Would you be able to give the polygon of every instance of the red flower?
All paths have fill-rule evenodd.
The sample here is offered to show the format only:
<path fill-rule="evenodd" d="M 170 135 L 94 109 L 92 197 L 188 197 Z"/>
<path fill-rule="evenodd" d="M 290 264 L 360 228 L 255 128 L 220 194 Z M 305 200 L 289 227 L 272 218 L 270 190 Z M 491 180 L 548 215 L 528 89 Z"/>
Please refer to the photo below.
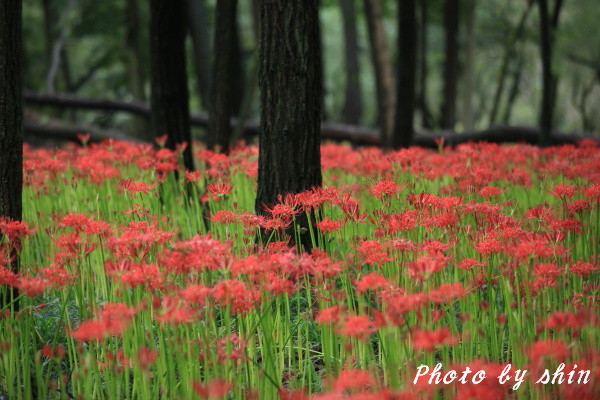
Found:
<path fill-rule="evenodd" d="M 232 382 L 218 378 L 214 378 L 206 384 L 202 384 L 201 382 L 193 382 L 193 388 L 194 392 L 203 399 L 216 399 L 224 397 L 233 387 Z"/>
<path fill-rule="evenodd" d="M 335 221 L 330 219 L 326 217 L 321 221 L 317 224 L 317 228 L 321 231 L 325 233 L 333 232 L 334 231 L 340 229 L 343 225 L 344 224 L 340 221 Z"/>
<path fill-rule="evenodd" d="M 122 189 L 127 190 L 129 193 L 134 194 L 139 192 L 147 195 L 149 191 L 157 187 L 157 185 L 151 186 L 142 181 L 133 181 L 130 179 L 122 179 L 119 185 Z"/>
<path fill-rule="evenodd" d="M 233 187 L 233 185 L 220 182 L 212 182 L 208 184 L 207 185 L 207 190 L 211 193 L 217 195 L 223 195 L 231 192 Z"/>
<path fill-rule="evenodd" d="M 392 181 L 384 179 L 378 182 L 371 188 L 370 193 L 379 199 L 381 199 L 385 196 L 389 196 L 394 194 L 398 192 L 399 190 L 398 186 Z"/>
<path fill-rule="evenodd" d="M 431 352 L 437 347 L 443 345 L 452 345 L 458 343 L 460 340 L 452 335 L 448 328 L 441 328 L 437 330 L 418 330 L 413 332 L 411 336 L 412 340 L 412 345 L 417 349 L 421 349 L 427 352 Z"/>
<path fill-rule="evenodd" d="M 558 362 L 562 362 L 565 360 L 569 353 L 568 347 L 562 341 L 554 339 L 544 339 L 536 342 L 527 349 L 526 353 L 530 360 L 535 363 L 541 360 L 542 358 L 547 357 L 551 358 Z"/>
<path fill-rule="evenodd" d="M 352 316 L 347 316 L 343 324 L 338 331 L 339 334 L 344 335 L 351 337 L 355 337 L 361 340 L 366 340 L 372 333 L 376 331 L 376 328 L 374 324 L 367 315 L 350 315 Z"/>
<path fill-rule="evenodd" d="M 385 277 L 375 272 L 371 272 L 366 274 L 359 279 L 355 283 L 357 291 L 361 293 L 366 291 L 367 289 L 384 288 L 389 287 L 390 284 Z"/>
<path fill-rule="evenodd" d="M 143 370 L 147 370 L 148 367 L 155 362 L 159 355 L 157 351 L 146 346 L 141 346 L 138 351 L 137 358 L 139 365 Z"/>

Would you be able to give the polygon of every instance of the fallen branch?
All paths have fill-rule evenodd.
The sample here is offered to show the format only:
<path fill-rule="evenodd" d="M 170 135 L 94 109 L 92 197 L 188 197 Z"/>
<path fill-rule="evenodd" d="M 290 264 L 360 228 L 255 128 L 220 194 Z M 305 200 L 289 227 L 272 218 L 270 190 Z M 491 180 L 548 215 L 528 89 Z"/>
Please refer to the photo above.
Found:
<path fill-rule="evenodd" d="M 498 125 L 479 131 L 459 133 L 450 131 L 433 132 L 429 131 L 419 131 L 414 135 L 413 144 L 422 147 L 434 148 L 438 147 L 436 140 L 443 138 L 445 145 L 455 145 L 468 142 L 483 141 L 494 143 L 517 142 L 532 144 L 537 144 L 540 132 L 538 128 L 532 127 Z M 150 118 L 150 108 L 148 104 L 135 101 L 129 102 L 101 99 L 84 98 L 66 94 L 54 95 L 41 94 L 25 90 L 24 98 L 27 104 L 36 105 L 79 108 L 84 109 L 128 112 L 132 114 Z M 355 145 L 377 146 L 381 144 L 380 133 L 376 130 L 358 126 L 333 123 L 322 123 L 322 138 L 337 141 L 347 141 Z M 60 127 L 38 127 L 28 126 L 29 132 L 35 132 L 39 135 L 47 135 L 68 140 L 75 140 L 73 132 L 81 127 L 71 127 L 65 132 L 59 134 Z M 584 139 L 590 139 L 600 143 L 600 138 L 588 136 L 577 135 L 554 131 L 551 140 L 551 144 L 574 144 Z M 208 115 L 204 113 L 190 115 L 190 121 L 192 125 L 206 128 L 208 124 Z M 257 135 L 259 125 L 257 121 L 247 121 L 243 129 L 246 136 Z M 111 138 L 125 140 L 140 141 L 122 133 L 118 133 Z M 109 135 L 108 131 L 103 130 L 92 136 L 101 140 L 103 136 Z M 98 130 L 91 127 L 87 129 L 78 131 L 92 133 Z M 237 125 L 237 119 L 231 119 L 232 126 Z"/>

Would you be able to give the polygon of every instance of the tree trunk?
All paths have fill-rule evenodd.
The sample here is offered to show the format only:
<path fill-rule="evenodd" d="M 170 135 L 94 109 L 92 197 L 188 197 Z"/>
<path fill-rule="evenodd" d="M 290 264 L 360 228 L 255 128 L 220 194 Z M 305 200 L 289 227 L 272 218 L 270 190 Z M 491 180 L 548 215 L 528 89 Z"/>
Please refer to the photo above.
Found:
<path fill-rule="evenodd" d="M 216 6 L 216 14 L 214 42 L 215 56 L 212 94 L 207 145 L 209 149 L 217 149 L 224 152 L 228 152 L 231 133 L 230 119 L 233 113 L 233 97 L 241 97 L 234 87 L 234 63 L 240 60 L 235 60 L 234 53 L 235 18 L 237 7 L 237 0 L 220 0 Z"/>
<path fill-rule="evenodd" d="M 185 16 L 184 4 L 180 1 L 172 2 L 165 0 L 150 0 L 150 50 L 151 72 L 151 131 L 154 138 L 167 134 L 166 146 L 174 150 L 177 144 L 187 143 L 187 147 L 183 150 L 184 167 L 189 170 L 194 169 L 191 147 L 191 141 L 186 68 L 185 61 L 185 23 L 183 23 Z"/>
<path fill-rule="evenodd" d="M 491 125 L 495 123 L 498 115 L 501 100 L 507 76 L 510 63 L 514 55 L 514 47 L 522 35 L 524 30 L 526 21 L 534 1 L 529 0 L 526 8 L 520 18 L 517 27 L 508 39 L 505 44 L 502 64 L 499 75 L 497 79 L 497 84 L 490 116 L 489 124 Z"/>
<path fill-rule="evenodd" d="M 372 58 L 375 74 L 377 94 L 378 109 L 379 113 L 378 118 L 382 133 L 383 141 L 388 148 L 392 146 L 394 115 L 394 93 L 393 74 L 383 26 L 381 4 L 379 0 L 364 0 L 364 9 L 367 22 Z"/>
<path fill-rule="evenodd" d="M 320 128 L 322 97 L 322 88 L 318 0 L 263 0 L 261 10 L 259 52 L 259 84 L 261 101 L 259 139 L 258 186 L 255 206 L 257 213 L 265 214 L 265 207 L 278 203 L 278 196 L 288 193 L 296 193 L 322 185 L 320 158 Z M 307 234 L 303 234 L 303 244 L 308 245 Z"/>
<path fill-rule="evenodd" d="M 13 220 L 21 220 L 22 216 L 23 151 L 22 84 L 22 1 L 4 1 L 0 5 L 0 57 L 0 218 L 7 218 Z M 0 299 L 0 307 L 4 307 L 18 296 L 17 290 L 13 288 Z M 14 248 L 11 254 L 10 268 L 16 273 L 19 269 L 18 257 Z M 14 309 L 18 309 L 18 304 L 14 302 Z"/>
<path fill-rule="evenodd" d="M 233 15 L 230 21 L 230 28 L 232 33 L 230 37 L 231 41 L 231 52 L 230 75 L 232 89 L 232 93 L 236 94 L 232 99 L 232 114 L 235 116 L 239 116 L 241 111 L 244 95 L 246 74 L 244 50 L 241 43 L 237 18 L 237 6 L 234 10 Z M 233 0 L 228 0 L 225 2 L 230 2 Z M 214 49 L 216 53 L 218 50 Z"/>
<path fill-rule="evenodd" d="M 548 7 L 547 0 L 538 0 L 539 11 L 540 15 L 540 44 L 542 67 L 542 96 L 540 118 L 540 132 L 539 143 L 542 147 L 549 144 L 553 124 L 553 95 L 552 91 L 554 78 L 552 72 L 552 54 L 550 18 L 548 12 Z"/>
<path fill-rule="evenodd" d="M 411 144 L 414 131 L 414 120 L 417 53 L 417 34 L 416 11 L 416 0 L 399 0 L 398 5 L 398 45 L 399 57 L 398 64 L 398 84 L 397 89 L 395 131 L 393 143 L 393 148 L 402 147 L 407 147 Z"/>
<path fill-rule="evenodd" d="M 441 116 L 441 127 L 447 129 L 453 129 L 456 121 L 456 100 L 458 73 L 458 39 L 459 17 L 459 0 L 446 0 L 444 8 L 445 51 L 445 59 L 443 75 L 444 77 L 443 102 Z"/>
<path fill-rule="evenodd" d="M 519 92 L 521 81 L 522 74 L 525 62 L 523 54 L 517 53 L 513 63 L 512 80 L 512 84 L 509 93 L 502 121 L 507 125 L 510 123 L 510 119 L 512 114 L 512 110 Z"/>
<path fill-rule="evenodd" d="M 192 42 L 197 88 L 201 103 L 207 110 L 210 106 L 210 92 L 212 76 L 211 53 L 210 38 L 206 10 L 205 0 L 185 0 L 187 13 L 187 22 Z"/>
<path fill-rule="evenodd" d="M 356 21 L 356 13 L 354 0 L 340 0 L 344 30 L 344 39 L 346 78 L 344 101 L 341 114 L 341 120 L 346 123 L 353 124 L 359 124 L 362 116 L 362 100 L 360 84 L 360 72 L 358 56 L 359 51 Z"/>
<path fill-rule="evenodd" d="M 143 68 L 141 45 L 140 30 L 139 9 L 137 0 L 127 0 L 125 20 L 127 29 L 126 36 L 126 45 L 128 49 L 127 56 L 127 63 L 130 89 L 134 99 L 142 102 L 146 102 L 145 85 L 145 72 Z M 148 125 L 146 120 L 141 118 L 135 118 L 133 126 L 134 132 L 136 132 L 136 136 L 140 137 L 149 136 Z"/>
<path fill-rule="evenodd" d="M 418 106 L 421 111 L 422 124 L 425 129 L 433 129 L 435 124 L 428 105 L 427 96 L 427 83 L 428 67 L 427 63 L 428 45 L 428 15 L 427 0 L 419 0 L 420 12 L 419 37 L 419 43 L 418 58 L 419 66 L 418 89 Z"/>
<path fill-rule="evenodd" d="M 467 0 L 465 9 L 466 45 L 464 76 L 464 89 L 462 95 L 462 106 L 463 124 L 464 130 L 469 131 L 473 130 L 475 122 L 474 118 L 473 101 L 473 97 L 475 73 L 475 45 L 476 39 L 475 32 L 476 0 Z"/>

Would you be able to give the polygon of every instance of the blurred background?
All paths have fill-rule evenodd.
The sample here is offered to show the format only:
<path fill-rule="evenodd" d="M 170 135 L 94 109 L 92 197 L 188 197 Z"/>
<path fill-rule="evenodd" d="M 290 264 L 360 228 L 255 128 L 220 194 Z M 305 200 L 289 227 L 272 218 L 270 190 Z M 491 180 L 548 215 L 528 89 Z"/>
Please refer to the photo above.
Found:
<path fill-rule="evenodd" d="M 148 138 L 147 120 L 142 114 L 119 109 L 119 102 L 103 108 L 101 100 L 148 105 L 150 93 L 149 26 L 149 4 L 141 0 L 24 0 L 23 11 L 24 75 L 25 97 L 25 136 L 36 130 L 63 130 L 99 132 L 108 135 Z M 481 130 L 493 125 L 539 126 L 542 91 L 542 59 L 540 51 L 540 14 L 536 0 L 417 0 L 417 66 L 415 129 L 465 131 Z M 380 126 L 382 112 L 378 106 L 382 96 L 402 96 L 402 92 L 389 94 L 376 89 L 379 78 L 391 93 L 396 91 L 395 78 L 398 61 L 398 0 L 321 0 L 320 14 L 324 86 L 324 120 L 373 128 Z M 600 3 L 596 0 L 548 0 L 552 46 L 554 128 L 562 132 L 600 136 Z M 187 25 L 186 53 L 190 112 L 201 116 L 208 111 L 215 46 L 219 46 L 219 37 L 215 35 L 216 0 L 187 0 L 187 19 L 180 22 Z M 257 24 L 259 0 L 240 0 L 237 5 L 233 38 L 235 91 L 234 114 L 244 122 L 258 121 L 259 101 L 257 70 Z M 202 140 L 206 133 L 201 124 L 194 124 L 193 136 Z M 78 106 L 77 101 L 98 100 L 87 108 Z M 448 85 L 456 89 L 447 94 Z M 69 97 L 71 103 L 59 102 Z"/>

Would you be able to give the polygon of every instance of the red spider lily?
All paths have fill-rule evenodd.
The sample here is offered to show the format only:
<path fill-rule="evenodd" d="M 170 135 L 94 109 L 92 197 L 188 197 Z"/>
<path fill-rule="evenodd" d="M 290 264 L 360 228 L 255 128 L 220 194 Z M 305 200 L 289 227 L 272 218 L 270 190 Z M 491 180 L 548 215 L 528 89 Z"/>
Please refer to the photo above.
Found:
<path fill-rule="evenodd" d="M 206 185 L 206 187 L 209 192 L 216 195 L 223 195 L 227 194 L 231 192 L 233 188 L 233 185 L 224 183 L 222 182 L 212 182 Z"/>
<path fill-rule="evenodd" d="M 156 264 L 131 264 L 132 268 L 131 270 L 123 272 L 119 278 L 121 282 L 128 286 L 133 287 L 140 285 L 144 286 L 148 290 L 164 289 L 164 281 L 162 272 L 161 272 Z"/>
<path fill-rule="evenodd" d="M 130 194 L 134 195 L 137 193 L 142 193 L 148 195 L 149 191 L 154 189 L 159 185 L 149 185 L 142 181 L 133 181 L 130 179 L 122 179 L 119 184 L 120 188 L 127 190 Z"/>
<path fill-rule="evenodd" d="M 472 258 L 465 258 L 461 260 L 456 264 L 456 267 L 461 268 L 459 269 L 471 270 L 475 267 L 482 268 L 486 266 L 486 264 L 479 262 L 476 260 Z"/>
<path fill-rule="evenodd" d="M 4 217 L 0 217 L 0 237 L 4 234 L 7 238 L 10 245 L 17 246 L 17 250 L 20 250 L 19 246 L 19 242 L 27 237 L 32 235 L 36 231 L 30 228 L 26 222 L 17 220 L 12 220 Z"/>
<path fill-rule="evenodd" d="M 153 298 L 153 308 L 160 308 L 159 313 L 154 314 L 154 318 L 161 323 L 167 323 L 172 325 L 189 324 L 197 317 L 198 313 L 197 309 L 192 306 L 181 299 L 173 296 L 165 295 L 160 298 L 156 297 Z"/>
<path fill-rule="evenodd" d="M 385 250 L 382 244 L 375 240 L 362 240 L 359 244 L 357 248 L 361 255 L 365 263 L 379 264 L 387 262 L 392 261 L 392 259 Z"/>
<path fill-rule="evenodd" d="M 215 285 L 212 289 L 212 294 L 216 303 L 222 306 L 231 306 L 231 310 L 234 312 L 243 314 L 253 308 L 260 299 L 260 293 L 256 290 L 248 288 L 245 283 L 237 280 L 223 280 Z"/>
<path fill-rule="evenodd" d="M 339 334 L 351 337 L 354 337 L 360 340 L 367 340 L 369 336 L 377 330 L 375 324 L 371 321 L 367 315 L 349 315 L 344 319 L 343 324 L 339 326 L 338 332 Z"/>
<path fill-rule="evenodd" d="M 41 276 L 40 275 L 32 276 L 21 275 L 18 279 L 17 286 L 25 295 L 30 297 L 35 296 L 41 295 L 45 290 L 51 287 L 51 282 L 48 281 Z"/>
<path fill-rule="evenodd" d="M 374 380 L 370 373 L 364 370 L 352 369 L 343 369 L 336 379 L 332 381 L 330 385 L 335 392 L 341 394 L 345 391 L 352 390 L 360 390 L 375 384 Z"/>
<path fill-rule="evenodd" d="M 361 277 L 360 279 L 355 282 L 356 289 L 359 293 L 363 293 L 368 289 L 381 289 L 386 288 L 392 286 L 385 277 L 375 272 L 370 272 Z"/>
<path fill-rule="evenodd" d="M 381 200 L 383 197 L 390 196 L 398 192 L 400 189 L 395 182 L 384 179 L 382 179 L 374 185 L 370 190 L 371 194 Z"/>
<path fill-rule="evenodd" d="M 62 345 L 54 346 L 47 345 L 43 345 L 41 351 L 41 355 L 47 358 L 56 359 L 61 359 L 65 356 L 66 352 L 65 348 Z"/>
<path fill-rule="evenodd" d="M 554 264 L 550 263 L 541 263 L 534 266 L 534 279 L 533 288 L 537 290 L 548 287 L 555 287 L 556 279 L 561 273 L 560 269 Z"/>
<path fill-rule="evenodd" d="M 221 398 L 225 396 L 232 390 L 233 384 L 229 381 L 219 378 L 214 378 L 207 383 L 203 384 L 197 381 L 193 383 L 193 390 L 200 398 L 205 399 L 216 399 Z"/>
<path fill-rule="evenodd" d="M 326 217 L 322 219 L 318 224 L 317 222 L 317 227 L 321 232 L 328 233 L 335 231 L 339 229 L 343 226 L 343 222 L 341 221 L 335 221 L 330 219 Z"/>
<path fill-rule="evenodd" d="M 337 323 L 339 320 L 341 311 L 340 306 L 333 306 L 320 310 L 315 318 L 316 322 L 324 324 L 328 324 Z"/>
<path fill-rule="evenodd" d="M 180 296 L 188 302 L 191 303 L 195 303 L 200 306 L 204 306 L 207 300 L 212 292 L 211 288 L 201 284 L 192 284 L 183 289 L 179 291 Z"/>
<path fill-rule="evenodd" d="M 571 329 L 575 331 L 587 324 L 593 325 L 597 320 L 595 313 L 591 312 L 588 313 L 584 312 L 573 313 L 567 312 L 562 312 L 558 311 L 550 315 L 544 324 L 547 329 L 562 330 Z"/>
<path fill-rule="evenodd" d="M 582 277 L 587 277 L 591 274 L 600 271 L 600 264 L 596 263 L 592 263 L 586 262 L 580 260 L 571 265 L 569 268 L 570 271 Z"/>
<path fill-rule="evenodd" d="M 201 171 L 198 170 L 194 171 L 187 171 L 186 169 L 185 174 L 186 181 L 189 182 L 196 181 L 200 179 Z"/>
<path fill-rule="evenodd" d="M 411 337 L 412 346 L 417 349 L 421 349 L 427 352 L 433 351 L 436 347 L 444 345 L 453 345 L 459 342 L 459 338 L 453 336 L 448 328 L 441 328 L 437 330 L 416 330 L 412 332 Z"/>
<path fill-rule="evenodd" d="M 226 360 L 241 360 L 245 358 L 245 352 L 246 343 L 234 333 L 230 335 L 217 340 L 217 355 L 220 361 L 222 362 Z"/>
<path fill-rule="evenodd" d="M 169 136 L 165 134 L 165 135 L 160 136 L 155 138 L 155 143 L 159 145 L 160 147 L 164 147 L 167 141 L 168 137 Z"/>
<path fill-rule="evenodd" d="M 551 194 L 556 197 L 563 197 L 570 198 L 572 197 L 576 194 L 577 190 L 574 185 L 558 184 L 552 188 Z"/>
<path fill-rule="evenodd" d="M 544 340 L 539 340 L 531 345 L 526 351 L 527 356 L 533 364 L 539 363 L 546 357 L 551 358 L 558 362 L 565 360 L 569 353 L 568 346 L 561 341 L 556 339 L 542 339 Z"/>
<path fill-rule="evenodd" d="M 479 193 L 480 196 L 488 198 L 492 197 L 496 197 L 505 192 L 501 189 L 493 186 L 486 186 L 480 190 Z"/>
<path fill-rule="evenodd" d="M 106 303 L 100 312 L 98 318 L 82 322 L 78 328 L 69 332 L 70 336 L 79 341 L 89 341 L 93 340 L 100 341 L 109 336 L 119 336 L 122 332 L 129 324 L 132 318 L 138 311 L 139 309 L 131 308 L 121 303 Z"/>
<path fill-rule="evenodd" d="M 159 355 L 157 351 L 146 346 L 142 346 L 138 349 L 137 356 L 137 360 L 138 364 L 142 370 L 147 370 L 149 366 L 155 362 Z"/>
<path fill-rule="evenodd" d="M 429 291 L 428 296 L 431 301 L 438 304 L 446 303 L 452 300 L 465 296 L 466 292 L 461 283 L 459 281 L 454 283 L 443 283 L 437 288 Z"/>
<path fill-rule="evenodd" d="M 433 253 L 422 256 L 413 261 L 409 263 L 409 268 L 408 272 L 409 276 L 418 280 L 423 280 L 432 274 L 441 271 L 447 264 L 449 257 L 445 256 L 440 253 Z"/>

